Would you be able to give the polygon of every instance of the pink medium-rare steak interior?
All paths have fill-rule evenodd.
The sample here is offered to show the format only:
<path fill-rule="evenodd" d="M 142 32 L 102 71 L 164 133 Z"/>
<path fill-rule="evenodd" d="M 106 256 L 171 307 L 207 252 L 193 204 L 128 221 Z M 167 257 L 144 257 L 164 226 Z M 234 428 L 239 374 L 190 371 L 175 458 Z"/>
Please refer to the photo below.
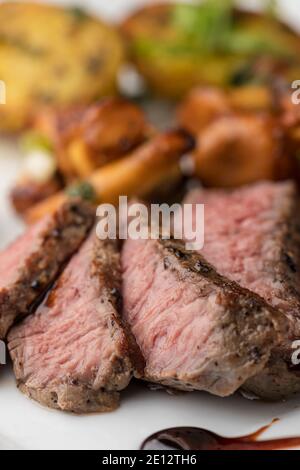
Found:
<path fill-rule="evenodd" d="M 200 298 L 196 289 L 187 289 L 186 282 L 178 283 L 170 271 L 164 269 L 164 264 L 158 260 L 155 243 L 148 243 L 127 241 L 123 250 L 125 306 L 126 318 L 132 326 L 132 331 L 136 338 L 139 338 L 139 344 L 147 360 L 148 368 L 176 371 L 187 372 L 186 367 L 190 370 L 196 370 L 202 355 L 210 352 L 202 350 L 199 354 L 199 344 L 204 347 L 213 331 L 216 319 L 223 309 L 217 304 L 214 292 L 207 303 L 207 298 Z"/>
<path fill-rule="evenodd" d="M 147 380 L 186 390 L 205 390 L 221 396 L 229 395 L 242 385 L 244 381 L 262 369 L 269 358 L 271 348 L 278 339 L 278 315 L 259 298 L 218 275 L 213 268 L 197 253 L 185 251 L 180 243 L 175 241 L 129 240 L 124 243 L 122 254 L 123 286 L 124 307 L 123 314 L 130 326 L 147 364 L 144 376 Z"/>
<path fill-rule="evenodd" d="M 39 222 L 25 231 L 24 235 L 21 236 L 5 250 L 0 253 L 0 338 L 5 338 L 9 329 L 16 320 L 28 314 L 50 285 L 54 282 L 63 266 L 84 240 L 94 220 L 94 209 L 87 203 L 71 200 L 61 206 L 52 215 L 48 215 Z"/>
<path fill-rule="evenodd" d="M 273 183 L 268 181 L 229 191 L 217 190 L 194 190 L 185 198 L 186 203 L 205 203 L 205 243 L 201 252 L 216 268 L 220 273 L 237 282 L 241 285 L 258 294 L 281 313 L 286 329 L 281 341 L 274 349 L 265 370 L 246 382 L 245 388 L 251 392 L 269 400 L 278 400 L 300 392 L 300 377 L 292 362 L 294 350 L 293 342 L 300 339 L 300 211 L 299 196 L 295 186 L 292 182 Z"/>
<path fill-rule="evenodd" d="M 95 369 L 99 369 L 99 377 L 114 353 L 114 346 L 107 334 L 107 314 L 105 305 L 98 301 L 99 293 L 98 286 L 90 282 L 89 263 L 91 259 L 93 247 L 92 243 L 85 243 L 80 253 L 76 255 L 60 280 L 55 290 L 50 293 L 46 303 L 39 308 L 36 314 L 15 329 L 13 335 L 14 341 L 24 340 L 24 375 L 32 378 L 26 383 L 30 386 L 37 384 L 43 387 L 50 381 L 64 378 L 68 374 L 76 374 L 79 380 L 86 380 Z M 99 355 L 102 359 L 99 365 Z M 97 385 L 98 378 L 94 377 Z"/>
<path fill-rule="evenodd" d="M 120 276 L 118 254 L 111 245 L 99 241 L 93 232 L 79 251 L 70 262 L 46 300 L 33 315 L 24 320 L 19 326 L 13 328 L 9 336 L 9 349 L 13 360 L 16 377 L 21 389 L 30 396 L 47 405 L 78 412 L 87 411 L 102 411 L 116 407 L 118 396 L 115 392 L 126 387 L 132 375 L 132 367 L 129 357 L 129 350 L 126 336 L 119 322 L 115 300 L 116 294 L 120 288 Z"/>
<path fill-rule="evenodd" d="M 281 260 L 287 263 L 286 280 L 297 268 L 292 255 L 284 244 L 288 222 L 288 218 L 292 216 L 294 202 L 296 195 L 295 186 L 289 182 L 280 183 L 264 182 L 231 191 L 213 190 L 194 190 L 185 199 L 184 203 L 200 203 L 205 205 L 205 243 L 201 252 L 209 262 L 213 264 L 220 273 L 239 283 L 243 286 L 257 293 L 274 306 L 286 310 L 290 310 L 290 299 L 286 298 L 277 263 Z M 300 292 L 300 280 L 299 278 L 298 292 Z"/>
<path fill-rule="evenodd" d="M 51 220 L 51 216 L 46 216 L 45 218 L 30 227 L 20 236 L 3 251 L 0 252 L 0 289 L 15 281 L 19 273 L 19 269 L 21 269 L 24 258 L 24 253 L 33 253 L 40 248 L 41 238 L 39 235 L 45 231 Z"/>

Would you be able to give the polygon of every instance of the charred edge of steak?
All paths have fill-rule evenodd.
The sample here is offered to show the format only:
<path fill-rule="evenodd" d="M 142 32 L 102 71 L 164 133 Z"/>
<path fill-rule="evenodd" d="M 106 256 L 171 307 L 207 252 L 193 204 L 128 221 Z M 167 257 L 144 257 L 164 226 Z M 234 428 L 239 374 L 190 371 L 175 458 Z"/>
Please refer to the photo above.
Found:
<path fill-rule="evenodd" d="M 47 407 L 63 411 L 79 414 L 84 414 L 100 412 L 107 412 L 115 410 L 119 405 L 120 393 L 127 385 L 133 374 L 132 363 L 128 356 L 115 356 L 105 376 L 106 385 L 94 390 L 89 382 L 84 382 L 76 378 L 66 377 L 64 381 L 51 383 L 44 387 L 32 387 L 27 384 L 26 379 L 17 379 L 17 385 L 20 391 L 30 398 Z M 16 369 L 18 366 L 14 360 L 14 368 L 16 376 L 18 375 Z"/>
<path fill-rule="evenodd" d="M 106 286 L 102 294 L 106 296 L 108 301 L 114 306 L 115 310 L 120 315 L 116 315 L 115 318 L 111 319 L 111 326 L 113 330 L 115 326 L 122 329 L 126 339 L 122 345 L 124 357 L 129 356 L 134 368 L 134 375 L 140 378 L 143 374 L 145 363 L 144 359 L 129 326 L 121 316 L 123 306 L 122 289 L 122 281 L 119 245 L 119 241 L 103 241 L 97 240 L 94 252 L 94 256 L 93 269 L 92 268 L 93 275 L 102 276 L 104 281 L 103 284 Z M 96 249 L 100 243 L 104 249 Z"/>
<path fill-rule="evenodd" d="M 278 299 L 286 302 L 290 305 L 287 312 L 287 307 L 282 308 L 283 313 L 287 314 L 291 319 L 300 317 L 300 198 L 297 190 L 294 185 L 290 185 L 289 191 L 281 198 L 276 225 L 272 235 L 273 243 L 276 250 L 274 254 L 274 259 L 265 261 L 265 269 L 273 273 L 274 282 L 281 286 L 277 291 Z"/>
<path fill-rule="evenodd" d="M 92 380 L 84 381 L 66 374 L 64 380 L 52 382 L 42 387 L 32 387 L 28 385 L 26 376 L 24 376 L 23 368 L 23 364 L 20 358 L 13 357 L 13 350 L 10 350 L 14 366 L 14 370 L 18 388 L 26 395 L 31 398 L 48 407 L 77 413 L 103 412 L 112 410 L 118 407 L 119 401 L 119 392 L 126 388 L 133 374 L 133 369 L 131 360 L 129 356 L 122 355 L 122 351 L 119 351 L 113 358 L 109 368 L 103 377 L 105 384 L 99 388 L 95 389 L 92 386 L 94 374 L 89 378 Z M 95 367 L 95 374 L 99 370 Z"/>
<path fill-rule="evenodd" d="M 287 334 L 279 346 L 275 348 L 267 366 L 264 371 L 257 376 L 249 380 L 245 385 L 246 390 L 254 393 L 267 400 L 280 400 L 300 392 L 300 384 L 299 369 L 292 366 L 292 356 L 295 351 L 292 347 L 293 341 L 300 339 L 300 199 L 295 187 L 293 187 L 290 196 L 283 206 L 281 217 L 282 222 L 278 228 L 277 240 L 276 241 L 279 252 L 279 262 L 275 268 L 275 281 L 279 283 L 283 286 L 282 294 L 284 300 L 288 300 L 290 304 L 289 312 L 282 310 L 282 315 L 287 325 L 288 329 Z"/>
<path fill-rule="evenodd" d="M 266 401 L 274 401 L 283 400 L 294 395 L 300 394 L 300 385 L 299 372 L 290 370 L 287 366 L 287 362 L 283 360 L 280 354 L 275 351 L 272 355 L 267 365 L 262 372 L 246 381 L 246 383 L 242 386 L 245 391 L 255 395 Z"/>
<path fill-rule="evenodd" d="M 88 282 L 94 282 L 99 288 L 99 302 L 107 306 L 111 303 L 114 313 L 109 309 L 109 314 L 106 319 L 106 327 L 112 339 L 116 335 L 118 343 L 109 364 L 102 376 L 101 386 L 97 388 L 93 387 L 99 368 L 95 367 L 88 378 L 83 379 L 68 373 L 61 379 L 51 380 L 47 385 L 31 386 L 29 378 L 24 371 L 24 359 L 19 356 L 11 342 L 9 345 L 10 353 L 13 360 L 15 375 L 17 379 L 18 388 L 29 397 L 48 407 L 78 414 L 97 412 L 107 412 L 116 409 L 119 404 L 119 392 L 127 386 L 134 373 L 133 361 L 130 355 L 130 339 L 120 325 L 119 316 L 121 305 L 121 299 L 120 295 L 121 283 L 120 256 L 117 244 L 110 240 L 104 241 L 98 239 L 92 231 L 90 237 L 93 244 L 93 250 L 89 264 L 89 277 Z M 64 273 L 49 295 L 53 295 L 55 301 L 57 289 L 63 289 L 64 281 Z M 9 337 L 9 341 L 13 341 L 13 329 Z M 48 298 L 45 304 L 50 304 Z"/>
<path fill-rule="evenodd" d="M 275 273 L 276 281 L 280 282 L 284 287 L 285 297 L 290 300 L 293 299 L 294 304 L 292 308 L 292 315 L 300 319 L 300 197 L 296 194 L 296 190 L 294 187 L 294 193 L 290 203 L 287 209 L 287 213 L 285 216 L 285 221 L 279 229 L 278 244 L 280 247 L 280 262 Z"/>
<path fill-rule="evenodd" d="M 92 206 L 87 203 L 75 200 L 66 203 L 54 214 L 53 218 L 45 230 L 40 236 L 41 242 L 41 249 L 32 254 L 31 258 L 26 260 L 16 283 L 0 293 L 0 338 L 5 338 L 9 329 L 15 321 L 23 317 L 37 307 L 37 302 L 41 302 L 45 293 L 58 276 L 63 266 L 80 246 L 94 222 L 94 210 Z"/>
<path fill-rule="evenodd" d="M 269 305 L 258 295 L 241 286 L 235 282 L 219 274 L 212 265 L 211 265 L 197 252 L 186 250 L 182 241 L 176 240 L 164 240 L 160 239 L 159 242 L 165 253 L 164 262 L 164 268 L 171 269 L 179 263 L 184 269 L 186 273 L 203 276 L 215 284 L 221 287 L 226 292 L 231 295 L 228 296 L 229 307 L 232 302 L 232 306 L 236 305 L 236 300 L 240 298 L 246 300 L 245 308 L 241 310 L 239 309 L 240 314 L 247 315 L 250 307 L 253 310 L 260 310 L 261 308 L 265 308 L 274 314 L 274 317 L 279 319 L 281 315 L 274 308 Z M 238 306 L 241 307 L 242 303 Z"/>
<path fill-rule="evenodd" d="M 285 221 L 279 229 L 278 240 L 278 245 L 280 248 L 280 261 L 276 267 L 275 274 L 275 280 L 283 286 L 283 290 L 284 300 L 288 300 L 290 304 L 289 312 L 284 312 L 287 320 L 290 324 L 290 331 L 287 337 L 287 343 L 281 349 L 279 357 L 285 361 L 290 372 L 292 371 L 291 357 L 294 351 L 291 346 L 292 342 L 300 338 L 300 199 L 294 187 L 293 192 L 289 205 L 287 205 L 287 214 L 285 214 Z M 300 379 L 298 387 L 300 391 Z"/>
<path fill-rule="evenodd" d="M 75 384 L 63 385 L 64 384 L 56 386 L 58 387 L 38 389 L 32 388 L 23 383 L 19 383 L 18 387 L 20 391 L 32 399 L 48 407 L 59 410 L 81 414 L 97 412 L 100 410 L 103 412 L 107 412 L 115 410 L 119 404 L 119 392 L 115 391 L 111 391 L 99 390 L 97 391 L 90 389 L 84 385 Z"/>
<path fill-rule="evenodd" d="M 269 313 L 262 319 L 261 327 L 272 328 L 277 332 L 277 339 L 276 344 L 280 342 L 288 330 L 288 325 L 280 312 L 268 304 L 260 296 L 219 274 L 212 265 L 211 265 L 197 252 L 186 250 L 183 242 L 178 240 L 164 240 L 160 239 L 159 242 L 164 254 L 164 265 L 166 269 L 176 269 L 180 276 L 187 278 L 194 277 L 200 275 L 221 288 L 225 295 L 223 296 L 222 301 L 225 307 L 231 310 L 241 320 L 249 315 L 253 315 L 254 312 L 260 312 L 264 310 Z M 258 361 L 261 353 L 256 350 L 255 353 Z M 184 270 L 178 270 L 178 263 L 182 269 Z"/>
<path fill-rule="evenodd" d="M 253 374 L 264 368 L 270 358 L 272 349 L 281 342 L 287 330 L 286 322 L 281 313 L 269 305 L 259 296 L 242 287 L 235 282 L 229 280 L 216 272 L 215 268 L 211 265 L 197 252 L 186 250 L 183 241 L 169 240 L 158 239 L 158 248 L 161 253 L 161 258 L 165 269 L 174 271 L 179 280 L 198 285 L 198 279 L 204 278 L 210 283 L 215 285 L 220 291 L 218 301 L 229 314 L 220 318 L 221 327 L 224 331 L 233 327 L 235 337 L 240 339 L 239 345 L 234 351 L 231 342 L 231 336 L 227 339 L 228 343 L 224 344 L 225 350 L 231 351 L 238 359 L 243 357 L 253 365 Z M 181 390 L 193 390 L 197 389 L 190 376 L 191 383 L 183 382 L 181 378 L 176 377 L 165 379 L 146 369 L 146 380 L 160 383 L 167 386 Z M 219 395 L 224 396 L 230 394 L 216 389 L 217 384 L 212 384 L 210 391 Z M 206 288 L 202 291 L 199 286 L 199 296 L 206 296 Z M 248 331 L 247 336 L 243 333 L 247 327 Z M 240 387 L 244 381 L 240 377 Z M 219 366 L 215 362 L 216 372 Z M 254 345 L 253 338 L 256 340 Z"/>

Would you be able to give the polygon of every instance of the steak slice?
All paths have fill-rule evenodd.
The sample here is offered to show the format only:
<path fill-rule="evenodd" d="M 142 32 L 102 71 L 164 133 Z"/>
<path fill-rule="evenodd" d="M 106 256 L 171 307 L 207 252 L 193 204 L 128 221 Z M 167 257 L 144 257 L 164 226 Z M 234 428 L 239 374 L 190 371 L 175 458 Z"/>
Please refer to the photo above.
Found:
<path fill-rule="evenodd" d="M 230 191 L 216 190 L 194 190 L 186 198 L 185 203 L 205 203 L 205 244 L 201 252 L 216 268 L 220 273 L 261 296 L 270 304 L 281 312 L 288 329 L 280 346 L 275 348 L 268 364 L 264 371 L 247 382 L 246 388 L 259 396 L 269 399 L 279 399 L 300 392 L 300 374 L 292 365 L 291 359 L 294 351 L 291 346 L 293 341 L 300 338 L 300 208 L 299 199 L 295 185 L 290 182 L 276 183 L 264 182 Z"/>
<path fill-rule="evenodd" d="M 98 240 L 93 231 L 78 253 L 72 259 L 59 279 L 56 285 L 34 315 L 30 316 L 10 331 L 8 347 L 13 361 L 15 374 L 19 388 L 28 396 L 49 407 L 80 413 L 112 410 L 118 405 L 119 391 L 127 386 L 131 378 L 133 369 L 131 355 L 135 360 L 136 346 L 121 324 L 118 312 L 120 305 L 120 285 L 121 279 L 118 250 L 115 244 Z"/>
<path fill-rule="evenodd" d="M 125 242 L 122 253 L 124 317 L 130 326 L 146 362 L 144 379 L 184 390 L 204 390 L 220 396 L 226 396 L 232 394 L 249 378 L 261 371 L 268 361 L 272 349 L 278 341 L 278 333 L 282 327 L 278 312 L 265 304 L 261 298 L 221 276 L 196 252 L 186 251 L 182 242 L 166 240 L 129 240 Z"/>
<path fill-rule="evenodd" d="M 0 253 L 0 339 L 4 339 L 14 321 L 29 313 L 30 309 L 37 301 L 58 275 L 63 265 L 78 248 L 86 236 L 93 223 L 94 217 L 94 210 L 87 203 L 72 201 L 65 204 L 52 215 L 48 215 L 35 225 L 30 228 L 4 251 Z"/>

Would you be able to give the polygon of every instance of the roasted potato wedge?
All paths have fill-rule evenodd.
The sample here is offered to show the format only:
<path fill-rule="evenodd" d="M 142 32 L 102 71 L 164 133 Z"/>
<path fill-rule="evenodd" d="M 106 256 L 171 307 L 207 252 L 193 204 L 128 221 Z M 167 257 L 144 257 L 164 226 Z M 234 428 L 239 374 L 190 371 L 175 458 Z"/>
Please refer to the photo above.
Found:
<path fill-rule="evenodd" d="M 199 84 L 223 86 L 235 85 L 264 79 L 271 74 L 276 73 L 289 79 L 298 78 L 300 61 L 299 59 L 300 41 L 296 33 L 269 14 L 256 14 L 234 9 L 231 2 L 220 0 L 205 0 L 198 5 L 174 3 L 149 5 L 135 12 L 120 26 L 128 41 L 131 58 L 152 89 L 161 95 L 173 97 L 180 97 L 192 87 Z"/>
<path fill-rule="evenodd" d="M 29 124 L 35 111 L 46 105 L 61 106 L 87 104 L 101 96 L 115 92 L 116 75 L 124 56 L 124 50 L 118 32 L 100 20 L 90 16 L 80 9 L 75 7 L 62 8 L 33 3 L 10 2 L 0 3 L 0 77 L 5 83 L 7 91 L 7 104 L 0 107 L 0 129 L 7 131 L 18 131 Z"/>

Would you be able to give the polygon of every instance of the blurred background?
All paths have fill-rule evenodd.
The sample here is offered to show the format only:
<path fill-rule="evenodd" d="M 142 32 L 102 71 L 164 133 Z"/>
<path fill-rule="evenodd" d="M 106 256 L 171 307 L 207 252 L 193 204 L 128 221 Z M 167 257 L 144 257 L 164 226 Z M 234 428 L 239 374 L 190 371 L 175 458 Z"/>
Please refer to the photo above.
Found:
<path fill-rule="evenodd" d="M 77 0 L 76 2 L 71 0 L 51 0 L 49 2 L 41 0 L 42 3 L 48 3 L 68 5 L 75 5 L 73 4 L 81 5 L 93 12 L 100 14 L 109 21 L 115 21 L 123 19 L 125 15 L 144 5 L 149 5 L 160 2 L 153 0 L 116 0 L 109 2 L 94 0 Z M 278 0 L 278 5 L 281 15 L 297 27 L 300 21 L 299 5 L 298 0 Z M 254 9 L 261 9 L 264 0 L 240 0 L 236 3 L 245 8 Z M 196 4 L 201 2 L 201 0 L 183 0 L 183 3 L 192 3 Z M 165 2 L 173 3 L 169 0 L 165 0 Z"/>
<path fill-rule="evenodd" d="M 42 3 L 48 3 L 68 5 L 73 5 L 75 4 L 84 6 L 95 13 L 99 13 L 108 20 L 114 21 L 122 19 L 128 13 L 133 11 L 138 7 L 149 4 L 160 3 L 155 0 L 116 0 L 109 2 L 94 0 L 78 0 L 75 2 L 71 0 L 50 0 L 49 2 L 41 0 Z M 299 22 L 299 5 L 297 0 L 278 0 L 278 4 L 282 14 L 291 20 L 296 26 Z M 262 5 L 262 0 L 241 0 L 237 3 L 245 8 L 256 9 L 260 9 Z M 183 0 L 183 3 L 199 3 L 199 0 Z M 170 0 L 166 0 L 166 2 L 170 2 Z"/>
<path fill-rule="evenodd" d="M 25 227 L 55 208 L 65 198 L 74 195 L 99 201 L 115 203 L 120 194 L 163 200 L 180 198 L 189 182 L 211 187 L 231 188 L 264 179 L 277 180 L 291 178 L 299 179 L 300 131 L 300 111 L 291 101 L 292 83 L 300 77 L 300 13 L 298 0 L 259 0 L 255 1 L 211 0 L 188 2 L 163 2 L 136 0 L 119 0 L 107 1 L 85 0 L 41 1 L 34 4 L 26 2 L 0 2 L 0 78 L 6 85 L 7 103 L 0 106 L 0 205 L 0 245 L 3 246 Z M 175 140 L 164 132 L 169 128 L 185 130 L 185 138 Z M 187 144 L 187 134 L 194 147 Z"/>

